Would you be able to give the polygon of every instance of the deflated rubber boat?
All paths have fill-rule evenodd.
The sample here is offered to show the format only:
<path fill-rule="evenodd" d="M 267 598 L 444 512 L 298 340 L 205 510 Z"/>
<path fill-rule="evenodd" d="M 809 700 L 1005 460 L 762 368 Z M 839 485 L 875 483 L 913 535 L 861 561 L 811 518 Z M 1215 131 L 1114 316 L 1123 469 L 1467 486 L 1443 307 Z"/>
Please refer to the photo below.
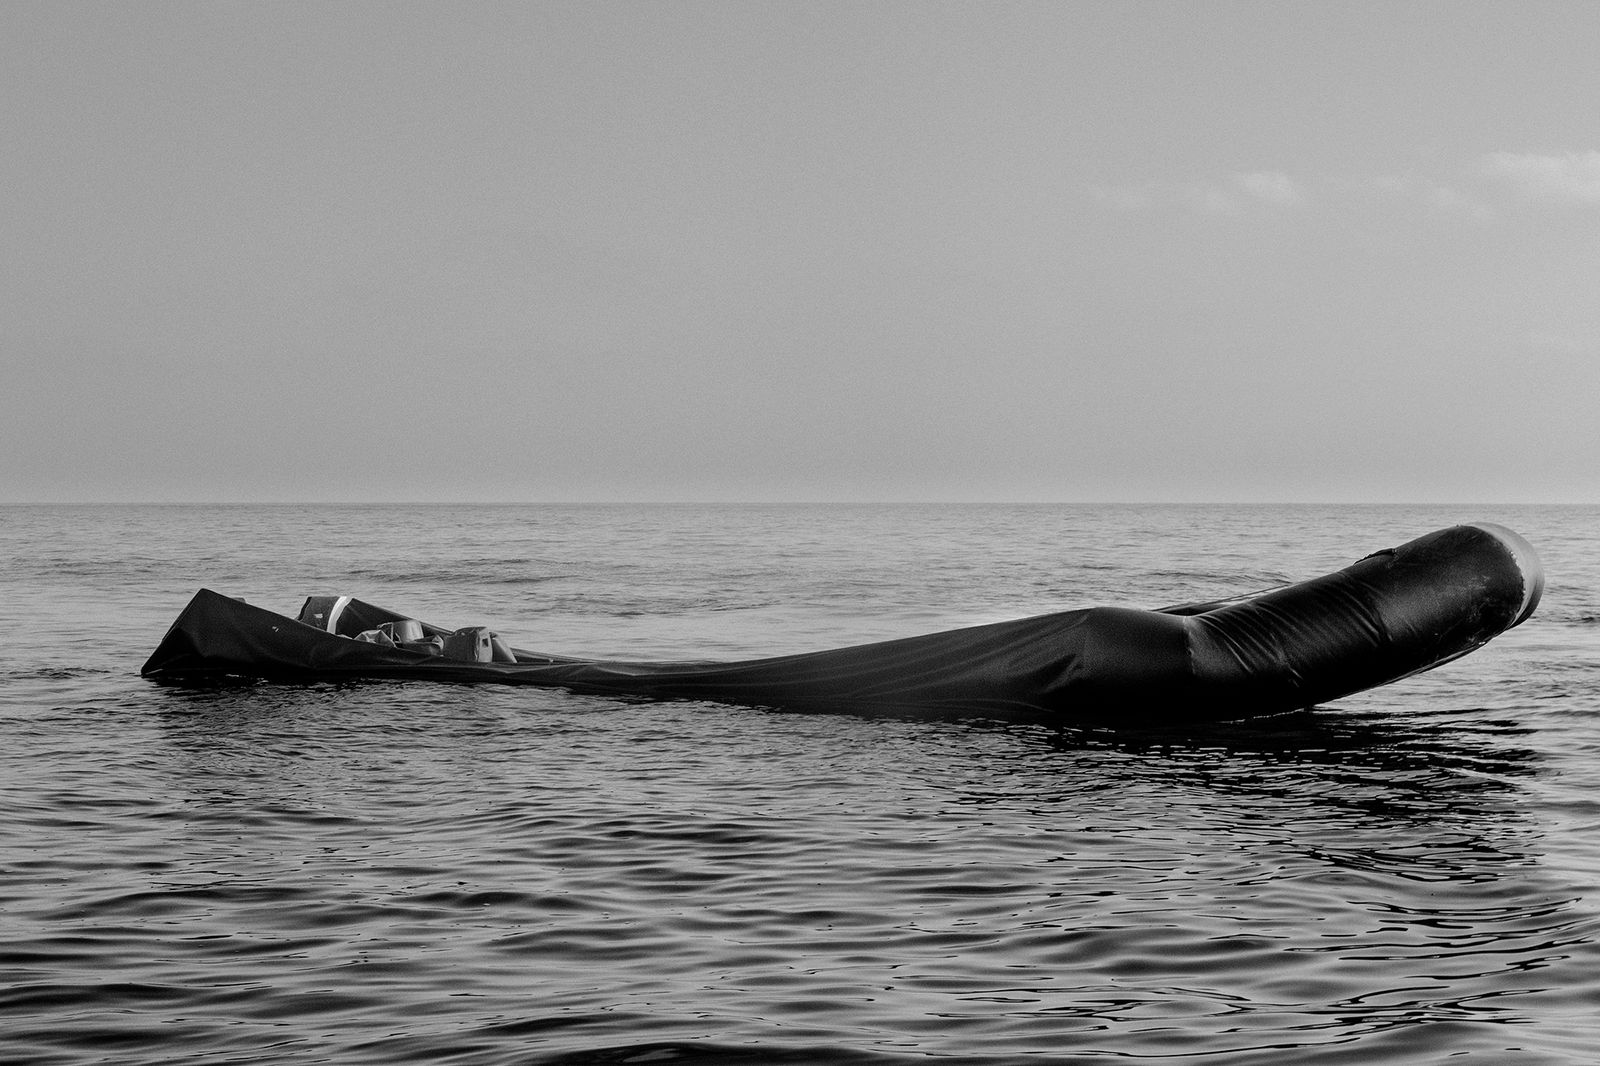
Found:
<path fill-rule="evenodd" d="M 177 681 L 211 681 L 231 676 L 277 680 L 399 679 L 536 685 L 589 693 L 662 699 L 688 699 L 804 710 L 985 715 L 1067 721 L 1173 722 L 1251 717 L 1300 709 L 1403 678 L 1468 653 L 1531 616 L 1543 591 L 1543 571 L 1532 548 L 1512 530 L 1486 523 L 1450 527 L 1374 554 L 1330 575 L 1233 599 L 1147 610 L 1101 606 L 838 649 L 732 662 L 627 662 L 562 657 L 516 649 L 485 628 L 443 629 L 348 597 L 312 596 L 294 620 L 203 588 L 196 594 L 142 668 L 144 676 Z"/>

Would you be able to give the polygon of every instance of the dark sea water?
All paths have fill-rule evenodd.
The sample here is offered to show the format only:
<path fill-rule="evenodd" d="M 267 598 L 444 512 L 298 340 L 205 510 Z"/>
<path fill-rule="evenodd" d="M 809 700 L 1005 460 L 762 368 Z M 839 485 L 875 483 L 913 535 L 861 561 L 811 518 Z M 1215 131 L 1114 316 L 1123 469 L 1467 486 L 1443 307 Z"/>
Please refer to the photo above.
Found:
<path fill-rule="evenodd" d="M 1015 506 L 32 507 L 0 507 L 0 613 L 9 635 L 0 671 L 0 1063 L 1012 1063 L 1595 1063 L 1600 1018 L 1600 508 Z M 1148 607 L 1233 594 L 1318 574 L 1436 528 L 1473 519 L 1518 529 L 1543 555 L 1550 584 L 1535 618 L 1472 656 L 1399 684 L 1277 720 L 1157 732 L 1082 731 L 976 720 L 797 714 L 695 703 L 646 703 L 519 688 L 380 683 L 180 688 L 142 681 L 137 668 L 198 586 L 293 614 L 308 593 L 347 593 L 445 625 L 492 624 L 521 648 L 633 658 L 737 657 L 820 648 L 1101 603 Z"/>

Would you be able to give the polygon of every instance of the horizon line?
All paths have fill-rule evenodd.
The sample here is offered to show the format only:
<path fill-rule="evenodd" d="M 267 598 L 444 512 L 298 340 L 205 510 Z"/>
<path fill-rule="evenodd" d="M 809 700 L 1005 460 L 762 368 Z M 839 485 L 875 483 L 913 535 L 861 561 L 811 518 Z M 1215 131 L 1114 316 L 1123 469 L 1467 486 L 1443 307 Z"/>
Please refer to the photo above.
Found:
<path fill-rule="evenodd" d="M 1189 500 L 1173 499 L 828 499 L 758 499 L 738 498 L 680 499 L 555 498 L 522 500 L 290 499 L 234 500 L 102 500 L 26 500 L 0 501 L 0 507 L 252 507 L 476 507 L 557 506 L 753 506 L 1194 506 L 1201 507 L 1304 506 L 1446 507 L 1481 506 L 1585 507 L 1600 506 L 1600 501 L 1554 500 L 1427 500 L 1405 501 L 1377 499 L 1250 499 Z"/>

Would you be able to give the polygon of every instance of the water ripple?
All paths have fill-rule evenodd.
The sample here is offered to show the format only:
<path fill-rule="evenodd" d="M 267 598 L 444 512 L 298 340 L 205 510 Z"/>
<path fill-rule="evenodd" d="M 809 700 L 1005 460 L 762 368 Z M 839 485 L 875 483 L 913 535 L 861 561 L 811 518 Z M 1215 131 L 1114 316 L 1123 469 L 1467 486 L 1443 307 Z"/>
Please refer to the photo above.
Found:
<path fill-rule="evenodd" d="M 357 509 L 112 512 L 98 535 L 82 512 L 61 529 L 43 512 L 0 529 L 11 551 L 26 528 L 51 541 L 16 602 L 44 635 L 0 677 L 0 803 L 0 1061 L 24 1063 L 433 1063 L 579 1066 L 618 1063 L 1103 1063 L 1109 1059 L 1227 1064 L 1483 1061 L 1571 1066 L 1591 1061 L 1600 999 L 1600 817 L 1591 603 L 1600 598 L 1591 516 L 1521 515 L 1556 532 L 1550 619 L 1451 667 L 1317 711 L 1201 730 L 1072 730 L 979 721 L 806 715 L 529 692 L 383 683 L 168 688 L 133 676 L 191 580 L 229 574 L 300 594 L 367 581 L 440 621 L 504 618 L 576 642 L 734 647 L 878 635 L 1105 590 L 1153 604 L 1226 591 L 1245 577 L 1296 576 L 1326 548 L 1347 548 L 1354 522 L 1433 525 L 1430 516 L 1375 511 L 1204 513 L 1243 545 L 1252 523 L 1270 525 L 1272 559 L 1235 547 L 1208 562 L 1190 509 L 733 511 L 476 509 L 419 514 Z"/>

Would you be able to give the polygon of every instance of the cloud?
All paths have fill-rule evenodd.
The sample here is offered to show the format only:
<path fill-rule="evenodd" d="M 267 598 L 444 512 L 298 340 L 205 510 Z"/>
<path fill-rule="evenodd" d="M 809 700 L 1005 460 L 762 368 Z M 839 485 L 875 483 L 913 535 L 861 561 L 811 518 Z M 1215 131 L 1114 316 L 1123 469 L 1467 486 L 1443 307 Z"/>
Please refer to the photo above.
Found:
<path fill-rule="evenodd" d="M 1253 208 L 1286 208 L 1302 204 L 1306 197 L 1300 186 L 1284 173 L 1275 171 L 1235 172 L 1223 178 L 1191 182 L 1155 182 L 1118 186 L 1096 186 L 1091 190 L 1098 199 L 1119 210 L 1137 211 L 1178 207 L 1207 215 L 1240 215 Z"/>
<path fill-rule="evenodd" d="M 1539 201 L 1560 204 L 1600 204 L 1600 150 L 1557 155 L 1524 154 L 1505 152 L 1488 154 L 1481 159 L 1479 169 L 1485 176 L 1505 184 L 1520 194 Z"/>
<path fill-rule="evenodd" d="M 1304 196 L 1298 185 L 1284 173 L 1273 171 L 1237 173 L 1232 178 L 1233 186 L 1247 196 L 1267 203 L 1288 206 L 1303 202 Z"/>
<path fill-rule="evenodd" d="M 1192 184 L 1175 186 L 1176 198 L 1180 203 L 1202 214 L 1215 215 L 1231 215 L 1240 213 L 1243 207 L 1229 192 L 1225 186 L 1209 183 Z"/>
<path fill-rule="evenodd" d="M 1484 155 L 1448 180 L 1413 174 L 1391 175 L 1324 181 L 1322 190 L 1335 195 L 1365 188 L 1421 206 L 1432 216 L 1490 223 L 1500 216 L 1504 197 L 1493 196 L 1491 185 L 1528 200 L 1555 205 L 1600 205 L 1600 150 L 1557 154 L 1498 152 Z M 1310 200 L 1306 186 L 1279 170 L 1240 171 L 1206 179 L 1092 187 L 1091 192 L 1103 203 L 1121 212 L 1188 211 L 1199 215 L 1226 217 L 1299 208 Z"/>
<path fill-rule="evenodd" d="M 1496 213 L 1480 199 L 1453 186 L 1411 175 L 1378 177 L 1366 183 L 1381 192 L 1420 203 L 1432 213 L 1447 216 L 1461 216 L 1480 221 L 1489 221 Z"/>

